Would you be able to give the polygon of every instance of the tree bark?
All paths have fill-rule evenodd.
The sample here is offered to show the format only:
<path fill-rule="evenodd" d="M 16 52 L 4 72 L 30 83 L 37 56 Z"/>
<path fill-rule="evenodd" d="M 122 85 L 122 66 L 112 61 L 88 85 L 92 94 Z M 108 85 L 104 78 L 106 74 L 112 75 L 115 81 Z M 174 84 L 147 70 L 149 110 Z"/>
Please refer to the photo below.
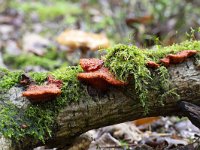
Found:
<path fill-rule="evenodd" d="M 173 97 L 167 97 L 164 101 L 164 106 L 160 105 L 157 100 L 157 97 L 152 90 L 151 95 L 149 108 L 149 112 L 146 116 L 144 113 L 144 109 L 141 105 L 137 97 L 135 92 L 131 93 L 124 92 L 123 88 L 111 88 L 105 95 L 99 96 L 91 96 L 88 94 L 80 99 L 80 103 L 75 103 L 69 104 L 63 108 L 57 116 L 57 120 L 58 128 L 54 131 L 54 135 L 52 139 L 47 139 L 46 144 L 51 147 L 57 147 L 61 148 L 71 143 L 74 138 L 87 131 L 91 129 L 99 128 L 105 126 L 123 122 L 127 121 L 131 121 L 137 119 L 145 117 L 150 116 L 183 115 L 177 105 L 177 101 L 181 100 L 188 101 L 193 103 L 200 104 L 200 71 L 194 64 L 193 58 L 187 61 L 187 62 L 169 67 L 170 81 L 172 84 L 172 88 L 177 88 L 177 94 L 179 94 L 180 98 L 176 99 Z M 30 149 L 28 142 L 24 142 L 24 146 L 22 142 L 22 147 L 25 149 Z M 0 144 L 0 149 L 4 148 Z M 12 149 L 11 145 L 10 147 L 6 149 Z"/>

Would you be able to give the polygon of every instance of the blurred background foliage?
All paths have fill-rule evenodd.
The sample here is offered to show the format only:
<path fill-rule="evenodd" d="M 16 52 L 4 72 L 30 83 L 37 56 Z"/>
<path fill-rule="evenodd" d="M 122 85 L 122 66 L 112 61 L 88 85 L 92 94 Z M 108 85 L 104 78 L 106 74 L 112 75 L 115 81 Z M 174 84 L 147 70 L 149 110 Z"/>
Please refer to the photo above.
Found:
<path fill-rule="evenodd" d="M 73 28 L 95 32 L 105 32 L 114 43 L 135 43 L 140 46 L 152 46 L 158 40 L 164 44 L 167 45 L 184 40 L 186 38 L 185 33 L 187 33 L 192 29 L 198 28 L 200 23 L 200 1 L 196 0 L 175 0 L 171 1 L 167 0 L 106 0 L 86 0 L 82 1 L 74 0 L 42 0 L 44 1 L 36 0 L 33 1 L 29 0 L 3 0 L 1 6 L 1 10 L 7 8 L 11 8 L 22 14 L 26 18 L 24 21 L 31 29 L 32 27 L 28 25 L 38 22 L 42 22 L 46 28 L 42 29 L 43 33 L 55 34 L 65 28 Z M 149 16 L 151 16 L 149 20 L 145 22 L 145 17 L 143 22 L 132 22 L 132 25 L 126 23 L 126 19 L 135 19 Z M 45 22 L 53 22 L 57 25 L 47 23 Z"/>
<path fill-rule="evenodd" d="M 113 0 L 0 0 L 0 67 L 5 67 L 11 69 L 22 69 L 26 72 L 44 72 L 51 71 L 63 66 L 63 68 L 69 65 L 78 65 L 80 57 L 99 57 L 98 51 L 85 51 L 89 48 L 91 43 L 100 44 L 96 41 L 102 41 L 102 33 L 107 36 L 110 42 L 110 46 L 120 43 L 137 45 L 138 47 L 147 48 L 153 47 L 155 44 L 160 45 L 171 45 L 189 39 L 200 39 L 200 0 Z M 101 37 L 95 39 L 93 34 L 85 34 L 86 36 L 82 36 L 82 40 L 89 39 L 87 35 L 93 38 L 88 47 L 78 46 L 73 50 L 68 47 L 64 44 L 59 43 L 56 38 L 67 29 L 72 30 L 75 35 L 67 39 L 80 40 L 81 38 L 75 36 L 80 35 L 80 31 L 97 33 Z M 180 121 L 176 116 L 173 122 L 169 123 L 169 119 L 160 120 L 162 124 L 162 131 L 154 127 L 156 132 L 177 133 L 177 128 L 171 130 L 171 125 Z M 187 139 L 191 139 L 195 135 L 184 121 L 182 127 L 189 129 Z M 121 145 L 126 146 L 126 143 L 122 137 Z M 129 129 L 122 126 L 121 128 Z M 148 126 L 145 130 L 149 130 Z"/>
<path fill-rule="evenodd" d="M 44 47 L 46 52 L 49 52 L 44 55 L 38 55 L 33 58 L 37 63 L 41 56 L 51 60 L 55 60 L 59 59 L 60 64 L 65 61 L 75 61 L 68 64 L 76 64 L 81 56 L 80 51 L 73 54 L 71 53 L 65 53 L 66 49 L 60 44 L 56 42 L 56 37 L 66 29 L 75 29 L 82 30 L 87 32 L 102 33 L 106 35 L 110 41 L 111 46 L 118 43 L 131 44 L 141 47 L 151 47 L 156 44 L 163 45 L 169 45 L 180 42 L 187 39 L 199 39 L 200 27 L 200 0 L 175 0 L 171 1 L 167 0 L 80 0 L 32 0 L 0 0 L 0 50 L 6 53 L 12 48 L 22 50 L 25 43 L 23 40 L 26 33 L 34 33 L 43 37 L 49 40 L 49 44 Z M 15 60 L 16 64 L 22 64 L 23 67 L 29 64 L 28 57 L 23 57 L 23 59 Z M 12 64 L 11 57 L 4 54 L 4 60 L 8 65 Z M 58 66 L 55 62 L 48 63 L 46 59 L 47 64 L 54 64 L 51 66 Z M 95 52 L 86 57 L 96 56 Z M 48 66 L 45 68 L 56 68 L 54 67 Z M 31 40 L 32 36 L 26 38 Z M 25 65 L 21 62 L 28 62 Z M 16 53 L 16 49 L 15 51 L 10 53 Z"/>

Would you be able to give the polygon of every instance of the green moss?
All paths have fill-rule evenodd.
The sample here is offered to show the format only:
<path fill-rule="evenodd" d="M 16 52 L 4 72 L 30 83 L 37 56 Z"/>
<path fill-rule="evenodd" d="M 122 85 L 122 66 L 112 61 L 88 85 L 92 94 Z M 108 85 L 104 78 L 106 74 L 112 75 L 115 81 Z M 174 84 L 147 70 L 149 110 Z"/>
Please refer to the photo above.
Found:
<path fill-rule="evenodd" d="M 118 79 L 126 81 L 128 80 L 133 84 L 142 105 L 145 109 L 145 112 L 148 112 L 148 104 L 149 92 L 152 88 L 160 91 L 160 97 L 159 102 L 162 104 L 163 99 L 167 96 L 171 95 L 178 96 L 175 91 L 175 89 L 170 89 L 169 77 L 167 69 L 165 67 L 161 67 L 152 73 L 146 66 L 146 63 L 151 60 L 154 61 L 159 62 L 160 59 L 164 57 L 168 54 L 175 53 L 179 52 L 183 50 L 196 50 L 200 51 L 200 41 L 185 41 L 185 42 L 166 47 L 158 46 L 155 48 L 150 50 L 144 49 L 140 49 L 135 46 L 125 45 L 120 44 L 108 49 L 108 53 L 105 57 L 105 66 L 109 68 L 116 76 Z M 156 80 L 155 77 L 159 77 Z"/>
<path fill-rule="evenodd" d="M 33 65 L 35 66 L 37 65 L 49 70 L 51 70 L 57 68 L 60 64 L 61 66 L 61 62 L 59 61 L 53 60 L 43 57 L 36 56 L 32 54 L 22 54 L 18 56 L 6 55 L 4 55 L 4 59 L 5 63 L 13 67 L 13 68 L 17 68 L 22 69 L 25 67 L 29 65 Z"/>
<path fill-rule="evenodd" d="M 31 137 L 33 141 L 36 140 L 34 141 L 40 140 L 44 142 L 44 138 L 46 137 L 50 137 L 51 135 L 51 131 L 53 127 L 54 119 L 53 120 L 54 114 L 53 109 L 48 108 L 48 107 L 43 105 L 37 106 L 35 105 L 31 106 L 26 110 L 20 109 L 14 106 L 13 104 L 9 103 L 3 103 L 5 104 L 0 104 L 0 110 L 1 108 L 0 115 L 1 120 L 0 129 L 1 133 L 7 138 L 11 139 L 16 143 L 23 140 L 23 138 L 27 137 Z M 27 126 L 27 128 L 22 128 L 22 124 Z"/>
<path fill-rule="evenodd" d="M 19 82 L 21 76 L 23 72 L 21 71 L 19 71 L 11 72 L 6 69 L 1 69 L 0 72 L 1 72 L 0 87 L 0 91 L 5 91 L 7 90 Z"/>
<path fill-rule="evenodd" d="M 145 52 L 149 58 L 150 59 L 157 62 L 162 58 L 166 56 L 168 54 L 174 54 L 183 50 L 195 50 L 200 51 L 200 41 L 195 41 L 191 40 L 189 41 L 185 41 L 179 44 L 174 44 L 171 46 L 164 47 L 160 46 L 156 46 L 154 49 L 146 50 L 145 51 Z"/>
<path fill-rule="evenodd" d="M 23 138 L 27 137 L 31 138 L 33 142 L 39 140 L 43 142 L 45 138 L 52 136 L 52 130 L 55 126 L 55 119 L 59 111 L 68 103 L 78 101 L 81 95 L 82 87 L 76 77 L 78 72 L 80 72 L 83 70 L 79 67 L 63 67 L 59 69 L 52 72 L 46 73 L 29 73 L 30 77 L 34 80 L 39 84 L 43 84 L 46 80 L 48 74 L 52 75 L 57 79 L 63 80 L 62 95 L 55 100 L 49 102 L 38 104 L 31 104 L 26 110 L 18 108 L 8 100 L 4 101 L 0 100 L 0 116 L 1 120 L 0 127 L 0 131 L 5 137 L 10 138 L 16 143 L 17 143 L 23 140 Z M 5 69 L 1 69 L 4 75 L 1 75 L 4 77 L 0 81 L 1 85 L 0 88 L 0 92 L 5 86 L 7 90 L 13 86 L 18 84 L 20 77 L 23 72 L 17 73 L 19 72 L 11 72 Z M 26 125 L 28 128 L 22 128 L 22 125 Z"/>
<path fill-rule="evenodd" d="M 82 92 L 81 92 L 82 90 L 80 82 L 77 79 L 77 74 L 82 71 L 81 67 L 79 66 L 77 67 L 63 67 L 54 71 L 51 73 L 55 78 L 63 81 L 62 91 L 62 95 L 58 98 L 59 100 L 57 101 L 59 106 L 62 106 L 66 104 L 66 102 L 69 102 L 78 101 Z"/>
<path fill-rule="evenodd" d="M 111 71 L 121 80 L 127 81 L 130 76 L 133 80 L 135 89 L 139 97 L 141 103 L 143 107 L 148 108 L 145 106 L 147 102 L 148 84 L 151 80 L 151 75 L 150 71 L 146 68 L 146 60 L 147 60 L 146 56 L 140 49 L 135 46 L 132 46 L 122 45 L 121 44 L 109 49 L 105 59 L 105 66 L 110 68 Z"/>
<path fill-rule="evenodd" d="M 44 84 L 45 81 L 48 74 L 53 75 L 57 79 L 63 80 L 62 93 L 56 100 L 44 103 L 38 104 L 28 106 L 28 109 L 20 109 L 15 106 L 8 101 L 10 100 L 5 101 L 5 99 L 0 100 L 0 116 L 1 120 L 0 127 L 0 131 L 5 137 L 13 139 L 13 141 L 18 142 L 22 140 L 27 137 L 31 138 L 33 142 L 39 140 L 43 141 L 47 138 L 52 136 L 52 131 L 55 126 L 55 119 L 59 111 L 70 102 L 77 102 L 84 93 L 84 87 L 77 79 L 77 73 L 82 72 L 80 66 L 75 67 L 63 67 L 56 70 L 52 72 L 44 73 L 28 73 L 38 84 Z M 105 65 L 120 79 L 125 81 L 129 80 L 134 87 L 133 89 L 137 92 L 141 105 L 145 108 L 145 112 L 148 111 L 149 91 L 155 91 L 160 98 L 158 102 L 163 105 L 163 101 L 166 96 L 177 96 L 175 89 L 171 89 L 169 79 L 168 69 L 163 66 L 156 70 L 149 70 L 146 66 L 146 62 L 150 60 L 157 60 L 168 54 L 172 52 L 171 49 L 177 52 L 184 49 L 193 49 L 200 50 L 200 42 L 194 41 L 194 43 L 187 41 L 180 44 L 165 48 L 160 47 L 156 50 L 144 51 L 146 50 L 141 50 L 134 46 L 118 45 L 112 48 L 108 49 L 108 53 L 105 57 Z M 7 88 L 7 90 L 13 86 L 18 84 L 20 77 L 23 72 L 11 72 L 5 69 L 0 69 L 0 91 Z M 27 128 L 22 128 L 23 124 L 27 125 Z"/>
<path fill-rule="evenodd" d="M 41 85 L 43 83 L 45 83 L 43 82 L 47 79 L 48 73 L 46 72 L 29 72 L 29 76 L 38 84 Z"/>

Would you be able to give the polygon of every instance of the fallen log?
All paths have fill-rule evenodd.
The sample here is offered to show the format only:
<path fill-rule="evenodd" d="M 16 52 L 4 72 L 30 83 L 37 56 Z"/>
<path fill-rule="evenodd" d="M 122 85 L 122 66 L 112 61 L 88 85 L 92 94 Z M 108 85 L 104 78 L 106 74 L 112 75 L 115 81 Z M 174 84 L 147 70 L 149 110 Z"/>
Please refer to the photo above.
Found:
<path fill-rule="evenodd" d="M 1 114 L 5 113 L 5 108 L 1 107 L 2 109 L 0 117 L 4 116 L 4 122 L 1 120 L 4 127 L 0 127 L 6 129 L 14 127 L 22 134 L 25 135 L 15 140 L 15 133 L 14 129 L 8 132 L 2 133 L 2 137 L 0 148 L 3 149 L 29 149 L 44 144 L 50 147 L 56 147 L 60 148 L 64 147 L 72 142 L 74 138 L 91 129 L 98 128 L 105 126 L 150 116 L 157 116 L 176 115 L 180 116 L 183 114 L 177 105 L 177 101 L 189 101 L 193 103 L 200 104 L 200 72 L 194 61 L 194 57 L 180 64 L 171 65 L 168 69 L 169 75 L 170 88 L 177 90 L 174 95 L 163 93 L 165 96 L 161 104 L 159 97 L 160 91 L 155 89 L 150 89 L 148 96 L 148 112 L 145 112 L 144 106 L 142 105 L 138 95 L 138 91 L 133 88 L 133 86 L 117 87 L 109 87 L 106 92 L 101 93 L 88 85 L 83 84 L 76 81 L 73 85 L 80 86 L 82 91 L 76 91 L 81 93 L 78 98 L 78 101 L 73 101 L 65 103 L 60 102 L 63 98 L 59 101 L 59 99 L 50 103 L 36 104 L 32 105 L 28 100 L 21 95 L 24 90 L 24 87 L 17 84 L 11 86 L 8 91 L 1 91 L 1 105 L 6 107 L 9 103 L 5 103 L 8 101 L 18 107 L 20 111 L 19 115 L 23 115 L 24 111 L 26 114 L 26 109 L 32 109 L 33 107 L 37 107 L 37 111 L 34 115 L 41 117 L 39 122 L 41 125 L 34 127 L 37 129 L 32 129 L 32 125 L 38 125 L 34 122 L 30 123 L 27 119 L 34 118 L 31 114 L 27 116 L 31 117 L 21 119 L 28 124 L 21 124 L 21 129 L 19 129 L 17 123 L 21 121 L 18 117 L 16 120 L 16 114 L 11 113 L 14 117 L 8 124 L 4 124 L 10 119 Z M 51 128 L 51 131 L 47 130 L 47 134 L 43 133 L 44 129 L 39 132 L 39 128 L 48 124 Z M 44 117 L 40 116 L 40 109 L 38 108 L 44 108 L 45 114 L 48 110 L 50 114 Z M 55 120 L 51 120 L 45 124 L 46 119 L 48 120 L 51 115 L 55 117 Z M 73 87 L 69 84 L 65 86 L 69 90 Z M 44 139 L 37 136 L 41 134 L 44 134 Z M 64 79 L 63 84 L 65 85 L 68 79 Z M 65 74 L 67 72 L 60 70 L 61 74 Z M 56 106 L 50 109 L 50 105 Z M 16 124 L 12 125 L 12 121 L 16 122 Z M 37 79 L 39 83 L 42 79 Z M 69 95 L 69 97 L 73 97 L 75 95 Z M 9 112 L 12 112 L 12 108 L 10 108 Z M 56 114 L 51 114 L 54 110 Z M 47 106 L 45 107 L 41 107 L 40 105 Z M 36 139 L 32 140 L 35 135 Z M 72 75 L 76 78 L 76 74 Z M 59 107 L 62 103 L 63 107 Z M 31 133 L 36 131 L 39 133 Z M 2 71 L 0 74 L 5 74 Z M 47 135 L 49 131 L 50 136 Z M 74 91 L 68 91 L 69 93 Z M 44 127 L 45 130 L 47 127 Z"/>

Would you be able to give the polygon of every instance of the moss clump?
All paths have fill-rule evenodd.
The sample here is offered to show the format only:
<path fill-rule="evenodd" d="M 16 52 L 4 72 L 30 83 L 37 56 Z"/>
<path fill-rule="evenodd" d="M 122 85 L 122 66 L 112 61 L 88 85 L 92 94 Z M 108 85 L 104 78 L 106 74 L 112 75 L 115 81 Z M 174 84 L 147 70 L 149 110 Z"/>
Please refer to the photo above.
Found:
<path fill-rule="evenodd" d="M 77 67 L 63 67 L 52 72 L 51 75 L 53 75 L 55 78 L 63 81 L 62 92 L 61 96 L 58 98 L 57 105 L 60 106 L 66 105 L 66 102 L 74 102 L 79 100 L 81 93 L 82 95 L 82 90 L 80 82 L 77 79 L 77 74 L 82 71 L 81 67 L 79 66 Z"/>
<path fill-rule="evenodd" d="M 60 66 L 61 64 L 61 62 L 59 61 L 51 60 L 47 58 L 43 58 L 38 56 L 36 56 L 32 54 L 21 54 L 20 56 L 4 55 L 4 59 L 5 63 L 15 68 L 16 68 L 22 69 L 29 65 L 37 66 L 37 65 L 49 70 L 52 70 Z"/>
<path fill-rule="evenodd" d="M 47 72 L 29 72 L 30 79 L 31 77 L 36 83 L 40 85 L 44 83 L 44 82 L 47 78 L 48 74 Z"/>
<path fill-rule="evenodd" d="M 134 83 L 135 89 L 139 97 L 141 103 L 143 107 L 148 108 L 145 106 L 147 103 L 148 84 L 151 80 L 151 75 L 150 71 L 145 67 L 147 58 L 145 54 L 140 49 L 135 46 L 133 46 L 121 45 L 121 44 L 109 49 L 108 48 L 108 53 L 105 58 L 106 59 L 105 64 L 106 67 L 109 67 L 112 72 L 121 80 L 127 81 L 129 76 L 130 77 L 132 78 Z"/>
<path fill-rule="evenodd" d="M 78 101 L 81 95 L 82 88 L 79 82 L 76 77 L 78 72 L 83 70 L 79 67 L 63 67 L 59 69 L 52 72 L 46 73 L 29 73 L 30 77 L 34 80 L 39 84 L 43 84 L 46 80 L 48 74 L 52 75 L 57 79 L 63 80 L 62 95 L 56 99 L 56 100 L 39 104 L 33 104 L 29 105 L 27 109 L 20 109 L 18 108 L 8 100 L 4 98 L 0 101 L 0 116 L 1 120 L 0 127 L 0 131 L 5 137 L 10 138 L 17 143 L 22 140 L 26 137 L 30 137 L 34 142 L 39 140 L 43 142 L 45 138 L 52 136 L 52 130 L 55 126 L 55 118 L 60 110 L 69 102 Z M 23 72 L 17 73 L 19 72 L 11 72 L 2 68 L 3 73 L 3 77 L 0 81 L 2 86 L 0 87 L 0 91 L 2 91 L 2 88 L 6 88 L 8 91 L 13 85 L 17 85 Z M 22 125 L 26 125 L 28 127 L 23 129 Z M 13 82 L 7 82 L 11 80 Z"/>
<path fill-rule="evenodd" d="M 28 106 L 28 108 L 24 110 L 18 108 L 8 100 L 6 101 L 4 97 L 0 102 L 0 116 L 1 120 L 0 127 L 0 131 L 5 137 L 13 139 L 13 141 L 18 142 L 22 140 L 26 137 L 30 137 L 34 141 L 40 140 L 44 142 L 44 139 L 52 136 L 52 130 L 55 126 L 55 118 L 60 110 L 70 102 L 75 102 L 79 100 L 83 92 L 82 92 L 84 88 L 77 79 L 77 74 L 83 70 L 79 66 L 75 67 L 63 67 L 52 72 L 44 73 L 30 73 L 29 75 L 39 84 L 44 84 L 48 75 L 48 74 L 52 75 L 57 79 L 63 80 L 62 92 L 61 96 L 56 99 L 56 100 L 44 103 L 38 104 Z M 157 92 L 160 97 L 160 103 L 163 104 L 163 100 L 167 96 L 172 95 L 176 95 L 174 89 L 170 90 L 170 86 L 168 70 L 163 66 L 156 70 L 150 71 L 146 66 L 146 62 L 150 60 L 157 60 L 170 53 L 171 53 L 170 49 L 174 49 L 177 52 L 186 49 L 193 49 L 200 50 L 200 42 L 193 41 L 194 43 L 188 41 L 182 44 L 164 48 L 159 47 L 159 50 L 153 50 L 149 51 L 141 50 L 134 46 L 118 45 L 108 50 L 108 53 L 105 57 L 105 64 L 119 79 L 127 81 L 128 79 L 133 84 L 143 107 L 144 107 L 146 112 L 148 111 L 148 103 L 149 91 L 153 90 Z M 24 72 L 11 72 L 5 69 L 0 69 L 0 91 L 7 90 L 13 86 L 18 84 L 21 76 Z M 28 128 L 21 128 L 25 124 Z M 165 52 L 159 52 L 163 50 Z"/>
<path fill-rule="evenodd" d="M 21 71 L 19 71 L 11 72 L 6 69 L 0 69 L 0 78 L 1 76 L 0 83 L 0 92 L 5 91 L 9 89 L 13 86 L 18 83 L 23 72 Z"/>
<path fill-rule="evenodd" d="M 135 46 L 125 45 L 120 44 L 109 49 L 107 54 L 105 57 L 105 65 L 121 80 L 125 81 L 130 80 L 131 84 L 133 84 L 142 105 L 147 113 L 148 109 L 148 104 L 149 90 L 154 89 L 159 90 L 160 100 L 161 105 L 164 97 L 171 95 L 176 96 L 175 89 L 170 89 L 169 76 L 167 69 L 165 67 L 161 67 L 152 73 L 146 66 L 146 64 L 149 60 L 159 62 L 159 60 L 169 54 L 173 54 L 185 50 L 196 50 L 200 51 L 200 41 L 186 41 L 179 44 L 175 44 L 171 46 L 165 47 L 158 46 L 154 49 L 150 50 L 144 49 L 140 49 Z M 156 80 L 155 77 L 159 77 Z M 156 73 L 156 75 L 153 74 Z"/>
<path fill-rule="evenodd" d="M 23 138 L 27 137 L 31 137 L 33 141 L 33 142 L 39 140 L 43 141 L 44 143 L 44 138 L 48 136 L 48 137 L 51 136 L 51 131 L 53 127 L 54 119 L 53 120 L 54 115 L 54 111 L 48 107 L 49 105 L 46 106 L 42 105 L 38 105 L 29 106 L 27 110 L 20 109 L 16 107 L 12 104 L 8 102 L 9 103 L 4 102 L 6 103 L 0 104 L 0 110 L 1 108 L 0 114 L 1 122 L 0 127 L 0 131 L 6 138 L 10 138 L 11 139 L 16 143 L 23 140 Z M 23 125 L 27 126 L 25 127 L 27 128 L 23 128 Z"/>

